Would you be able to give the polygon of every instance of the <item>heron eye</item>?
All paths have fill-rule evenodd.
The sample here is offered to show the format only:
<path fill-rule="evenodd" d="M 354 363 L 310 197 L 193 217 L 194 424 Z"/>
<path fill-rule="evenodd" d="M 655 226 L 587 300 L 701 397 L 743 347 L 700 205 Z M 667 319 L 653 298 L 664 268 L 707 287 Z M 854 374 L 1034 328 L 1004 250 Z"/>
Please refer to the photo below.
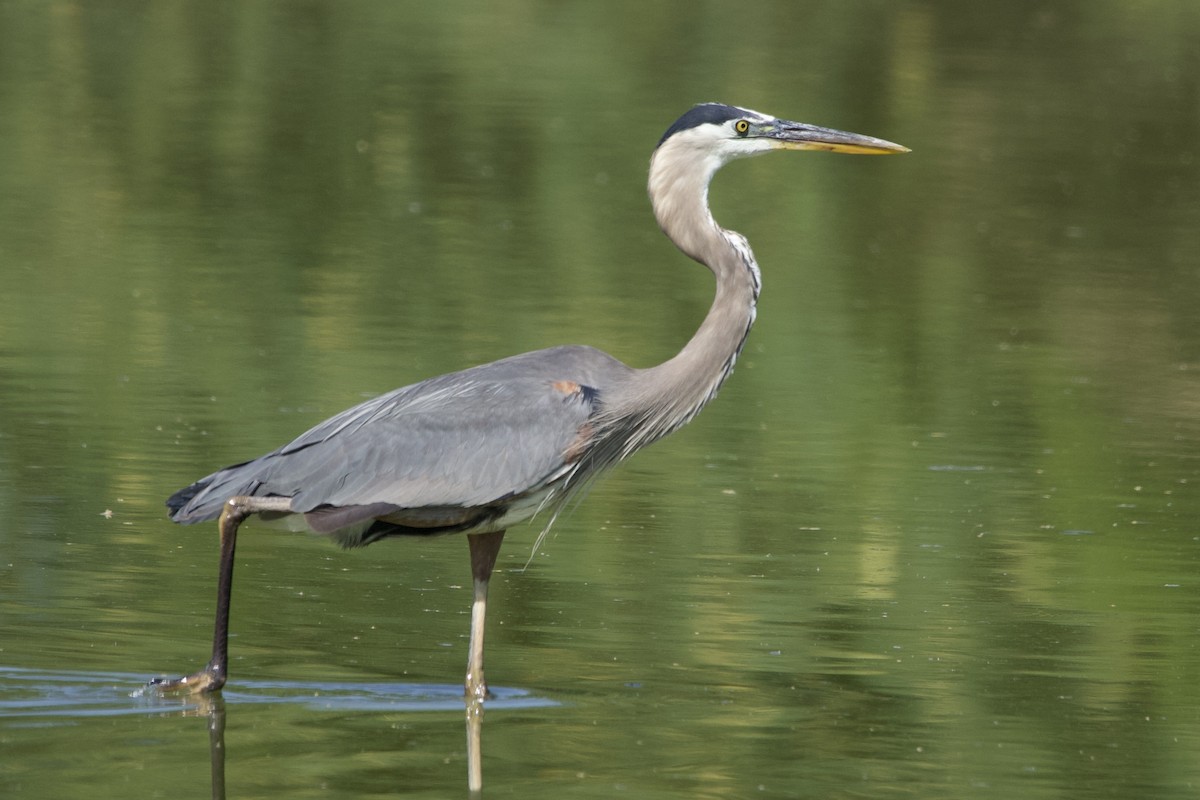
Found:
<path fill-rule="evenodd" d="M 742 137 L 746 136 L 749 130 L 749 122 L 744 119 L 736 121 L 734 128 L 737 134 Z"/>

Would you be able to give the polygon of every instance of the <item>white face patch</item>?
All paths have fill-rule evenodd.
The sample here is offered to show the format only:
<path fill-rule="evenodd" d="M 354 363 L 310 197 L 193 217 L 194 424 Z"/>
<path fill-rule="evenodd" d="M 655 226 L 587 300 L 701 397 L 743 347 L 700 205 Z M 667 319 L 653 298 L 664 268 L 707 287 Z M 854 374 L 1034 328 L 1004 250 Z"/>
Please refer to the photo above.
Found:
<path fill-rule="evenodd" d="M 769 125 L 777 121 L 777 117 L 741 107 L 734 107 L 743 113 L 742 117 L 729 120 L 719 126 L 699 126 L 703 127 L 715 127 L 720 129 L 722 142 L 712 142 L 712 146 L 719 148 L 722 163 L 738 158 L 751 156 L 777 149 L 777 145 L 774 140 L 760 136 L 739 134 L 737 127 L 739 123 L 744 120 L 751 122 L 753 126 Z"/>
<path fill-rule="evenodd" d="M 767 138 L 739 134 L 736 127 L 740 121 L 749 120 L 755 126 L 774 122 L 776 118 L 752 110 L 739 108 L 745 115 L 718 124 L 706 123 L 673 134 L 668 141 L 671 149 L 703 151 L 705 158 L 716 162 L 711 166 L 714 171 L 721 165 L 735 159 L 760 154 L 776 149 L 775 141 Z"/>

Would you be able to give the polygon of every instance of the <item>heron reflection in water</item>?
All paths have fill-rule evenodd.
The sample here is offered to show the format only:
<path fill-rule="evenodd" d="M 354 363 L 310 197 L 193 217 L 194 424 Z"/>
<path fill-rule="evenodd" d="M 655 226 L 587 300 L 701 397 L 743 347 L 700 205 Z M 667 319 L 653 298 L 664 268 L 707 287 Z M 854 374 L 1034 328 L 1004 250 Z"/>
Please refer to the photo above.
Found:
<path fill-rule="evenodd" d="M 903 153 L 908 148 L 880 139 L 777 118 L 744 108 L 711 103 L 694 106 L 667 129 L 650 158 L 648 191 L 658 225 L 682 252 L 712 270 L 716 281 L 715 300 L 698 330 L 676 356 L 652 368 L 633 368 L 589 346 L 560 346 L 528 353 L 430 379 L 389 392 L 331 418 L 271 453 L 218 471 L 173 494 L 167 502 L 173 521 L 190 524 L 219 518 L 220 556 L 217 608 L 212 660 L 197 673 L 154 683 L 162 691 L 212 692 L 228 679 L 227 630 L 235 545 L 238 528 L 249 515 L 329 536 L 345 548 L 360 547 L 391 536 L 467 535 L 473 580 L 473 599 L 465 690 L 468 699 L 482 700 L 488 696 L 482 660 L 488 584 L 506 529 L 543 512 L 551 519 L 574 494 L 602 472 L 687 423 L 712 399 L 731 372 L 753 322 L 760 289 L 760 271 L 745 237 L 716 224 L 706 200 L 713 174 L 730 160 L 780 150 L 818 150 L 863 154 Z"/>

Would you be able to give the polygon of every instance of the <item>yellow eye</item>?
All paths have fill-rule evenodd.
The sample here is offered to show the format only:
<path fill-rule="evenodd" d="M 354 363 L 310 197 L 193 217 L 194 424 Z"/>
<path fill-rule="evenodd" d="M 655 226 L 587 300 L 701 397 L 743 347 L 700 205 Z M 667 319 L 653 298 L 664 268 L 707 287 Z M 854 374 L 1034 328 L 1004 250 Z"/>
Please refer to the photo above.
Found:
<path fill-rule="evenodd" d="M 745 136 L 748 132 L 750 127 L 748 121 L 744 119 L 736 121 L 734 128 L 736 132 L 739 136 Z"/>

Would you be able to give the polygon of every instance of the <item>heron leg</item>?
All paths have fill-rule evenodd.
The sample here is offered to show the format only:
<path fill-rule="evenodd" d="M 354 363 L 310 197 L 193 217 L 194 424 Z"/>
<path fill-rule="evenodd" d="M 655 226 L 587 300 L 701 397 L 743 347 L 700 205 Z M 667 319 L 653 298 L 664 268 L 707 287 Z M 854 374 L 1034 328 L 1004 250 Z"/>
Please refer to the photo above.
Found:
<path fill-rule="evenodd" d="M 218 522 L 220 538 L 220 558 L 212 656 L 207 665 L 196 673 L 172 679 L 153 679 L 149 684 L 159 692 L 182 692 L 194 694 L 214 692 L 220 689 L 226 681 L 228 668 L 228 634 L 229 612 L 237 532 L 242 522 L 250 515 L 263 511 L 290 511 L 290 498 L 276 497 L 235 496 L 226 501 Z"/>
<path fill-rule="evenodd" d="M 465 694 L 469 699 L 482 700 L 490 696 L 484 676 L 483 661 L 485 621 L 488 585 L 503 540 L 504 530 L 486 533 L 468 534 L 473 580 L 473 597 L 469 649 L 469 657 L 465 682 Z"/>

